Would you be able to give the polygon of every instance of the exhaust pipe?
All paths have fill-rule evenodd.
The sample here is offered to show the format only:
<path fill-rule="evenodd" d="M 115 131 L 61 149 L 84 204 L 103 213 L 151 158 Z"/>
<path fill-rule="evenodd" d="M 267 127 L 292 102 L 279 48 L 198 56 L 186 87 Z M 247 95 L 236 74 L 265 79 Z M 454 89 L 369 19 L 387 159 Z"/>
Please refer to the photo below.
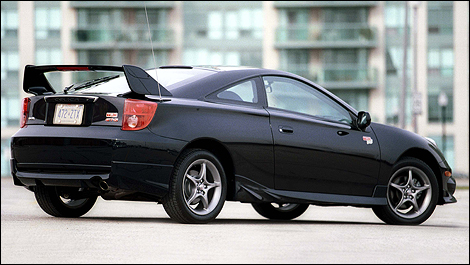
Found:
<path fill-rule="evenodd" d="M 98 185 L 101 190 L 104 191 L 108 191 L 109 189 L 109 185 L 105 182 L 107 181 L 100 181 Z"/>

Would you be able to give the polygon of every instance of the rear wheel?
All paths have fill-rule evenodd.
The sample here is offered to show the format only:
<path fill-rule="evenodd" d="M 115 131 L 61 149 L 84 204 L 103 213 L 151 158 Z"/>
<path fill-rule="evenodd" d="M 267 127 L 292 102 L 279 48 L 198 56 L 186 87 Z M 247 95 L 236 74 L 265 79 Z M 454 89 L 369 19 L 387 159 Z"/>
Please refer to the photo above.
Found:
<path fill-rule="evenodd" d="M 215 219 L 220 212 L 224 204 L 227 191 L 226 177 L 222 166 L 218 159 L 211 153 L 205 150 L 199 149 L 191 149 L 184 152 L 176 163 L 173 175 L 170 184 L 169 192 L 163 202 L 164 209 L 173 220 L 183 223 L 207 223 Z"/>
<path fill-rule="evenodd" d="M 438 196 L 439 193 L 437 180 L 433 172 L 429 166 L 422 161 L 417 159 L 408 157 L 401 160 L 393 167 L 392 172 L 393 172 L 388 184 L 387 191 L 387 205 L 381 206 L 376 206 L 372 208 L 375 214 L 383 221 L 388 224 L 403 225 L 417 225 L 427 220 L 432 214 L 437 204 Z"/>
<path fill-rule="evenodd" d="M 95 204 L 97 196 L 93 196 L 85 198 L 79 198 L 80 192 L 83 191 L 79 188 L 60 187 L 37 185 L 35 189 L 35 194 L 36 200 L 41 208 L 48 214 L 57 217 L 78 217 L 83 215 L 89 211 Z"/>
<path fill-rule="evenodd" d="M 288 220 L 296 218 L 303 214 L 308 208 L 309 204 L 302 204 L 286 203 L 282 204 L 274 203 L 252 203 L 252 205 L 256 212 L 257 212 L 264 217 L 271 219 L 284 220 Z"/>

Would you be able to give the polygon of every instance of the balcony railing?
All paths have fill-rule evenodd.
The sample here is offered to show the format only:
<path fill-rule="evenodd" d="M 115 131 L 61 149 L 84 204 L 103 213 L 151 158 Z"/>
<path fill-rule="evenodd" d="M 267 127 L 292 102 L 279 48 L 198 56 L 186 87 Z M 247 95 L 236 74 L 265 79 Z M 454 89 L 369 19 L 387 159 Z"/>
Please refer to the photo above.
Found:
<path fill-rule="evenodd" d="M 276 44 L 276 48 L 342 48 L 365 47 L 373 47 L 377 45 L 377 37 L 376 28 L 365 25 L 345 24 L 336 24 L 334 25 L 310 25 L 288 26 L 282 26 L 277 29 Z"/>
<path fill-rule="evenodd" d="M 324 68 L 310 67 L 307 65 L 295 65 L 284 68 L 284 70 L 304 77 L 328 89 L 372 89 L 377 87 L 377 68 L 355 68 L 351 67 L 337 68 Z"/>
<path fill-rule="evenodd" d="M 147 29 L 74 29 L 72 32 L 74 48 L 105 48 L 109 45 L 109 48 L 126 48 L 128 45 L 131 48 L 139 48 L 150 47 L 149 33 Z M 150 32 L 153 44 L 157 46 L 157 48 L 163 48 L 167 46 L 172 46 L 173 38 L 173 30 L 164 28 L 166 29 L 151 29 Z"/>
<path fill-rule="evenodd" d="M 355 7 L 372 6 L 376 6 L 379 4 L 378 1 L 275 1 L 273 5 L 277 8 L 292 8 L 311 7 L 309 8 L 316 7 Z"/>
<path fill-rule="evenodd" d="M 144 4 L 140 1 L 113 1 L 111 5 L 109 1 L 70 1 L 70 6 L 73 8 L 130 8 L 144 8 Z M 147 8 L 173 8 L 175 5 L 175 1 L 146 1 Z"/>

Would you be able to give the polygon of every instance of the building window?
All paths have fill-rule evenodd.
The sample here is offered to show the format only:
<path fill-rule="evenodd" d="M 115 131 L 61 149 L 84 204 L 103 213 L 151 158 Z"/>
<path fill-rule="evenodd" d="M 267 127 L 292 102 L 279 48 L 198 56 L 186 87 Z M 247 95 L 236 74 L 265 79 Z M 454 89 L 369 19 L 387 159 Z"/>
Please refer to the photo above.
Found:
<path fill-rule="evenodd" d="M 450 35 L 454 34 L 453 33 L 453 5 L 452 1 L 430 1 L 428 4 L 428 34 Z"/>
<path fill-rule="evenodd" d="M 19 126 L 20 108 L 20 101 L 18 93 L 16 86 L 15 88 L 8 91 L 2 91 L 1 104 L 1 126 L 2 128 L 6 127 Z M 17 91 L 11 91 L 15 89 Z"/>
<path fill-rule="evenodd" d="M 360 23 L 367 24 L 368 16 L 368 8 L 356 8 L 350 7 L 352 8 L 329 8 L 323 9 L 323 21 L 326 23 L 337 23 L 341 24 L 345 23 L 349 24 L 350 23 Z"/>
<path fill-rule="evenodd" d="M 427 60 L 428 88 L 428 122 L 440 123 L 444 120 L 449 123 L 453 122 L 453 88 L 454 62 L 453 39 L 453 1 L 429 1 L 428 4 L 428 56 Z M 440 92 L 445 92 L 448 99 L 448 103 L 443 114 L 443 108 L 438 104 L 438 100 Z"/>
<path fill-rule="evenodd" d="M 129 18 L 125 20 L 130 24 L 143 25 L 147 26 L 147 17 L 148 15 L 148 21 L 151 28 L 152 30 L 152 26 L 164 26 L 167 20 L 167 11 L 162 9 L 147 9 L 147 16 L 146 17 L 145 10 L 146 9 L 139 9 L 135 10 L 135 23 L 132 23 L 131 19 Z"/>
<path fill-rule="evenodd" d="M 454 57 L 452 48 L 441 48 L 443 49 L 435 48 L 430 48 L 428 52 L 428 74 L 434 76 L 440 76 L 453 78 Z"/>
<path fill-rule="evenodd" d="M 37 65 L 48 64 L 61 64 L 61 58 L 62 56 L 60 48 L 40 48 L 36 49 L 36 61 L 35 61 Z"/>
<path fill-rule="evenodd" d="M 35 65 L 58 65 L 62 63 L 62 56 L 60 48 L 36 48 L 36 58 Z M 61 76 L 61 72 L 52 72 L 44 74 L 47 78 L 51 85 L 56 91 L 62 87 Z"/>
<path fill-rule="evenodd" d="M 78 9 L 77 11 L 78 23 L 78 27 L 81 28 L 85 28 L 89 26 L 95 27 L 92 29 L 96 29 L 96 27 L 103 28 L 107 28 L 111 25 L 113 25 L 112 17 L 111 14 L 111 10 L 107 9 Z"/>
<path fill-rule="evenodd" d="M 43 7 L 37 7 L 35 10 L 35 21 L 36 39 L 41 39 L 60 38 L 61 18 L 61 13 L 60 8 L 56 7 L 47 8 Z"/>
<path fill-rule="evenodd" d="M 440 90 L 434 89 L 430 87 L 428 93 L 428 122 L 443 122 L 443 108 L 439 105 L 438 101 Z M 453 123 L 453 96 L 452 89 L 443 89 L 446 93 L 448 100 L 448 104 L 445 108 L 445 117 L 446 123 Z"/>
<path fill-rule="evenodd" d="M 19 58 L 18 51 L 3 51 L 2 49 L 1 54 L 1 79 L 2 81 L 13 78 L 18 78 L 19 60 Z"/>
<path fill-rule="evenodd" d="M 364 110 L 364 111 L 368 110 L 368 100 L 369 102 L 368 90 L 360 90 L 344 89 L 340 89 L 336 90 L 331 90 L 335 95 L 339 97 L 354 108 L 359 111 Z"/>
<path fill-rule="evenodd" d="M 155 62 L 153 56 L 151 49 L 147 51 L 138 51 L 137 56 L 137 61 L 135 62 L 129 61 L 129 64 L 134 64 L 142 67 L 145 69 L 154 68 L 163 65 L 167 65 L 168 63 L 168 52 L 164 51 L 156 51 L 154 52 L 155 56 Z"/>
<path fill-rule="evenodd" d="M 220 11 L 210 11 L 208 15 L 208 26 L 207 24 L 208 30 L 208 38 L 211 39 L 222 39 L 223 32 L 222 25 L 223 27 L 222 16 L 222 12 Z"/>
<path fill-rule="evenodd" d="M 78 64 L 89 65 L 116 65 L 121 64 L 116 62 L 122 62 L 122 56 L 121 52 L 114 53 L 108 50 L 85 50 L 81 51 L 78 51 Z M 109 75 L 109 72 L 93 72 L 90 71 L 86 72 L 72 72 L 72 78 L 73 82 L 81 82 L 87 80 L 95 79 Z M 116 63 L 113 63 L 115 59 Z"/>
<path fill-rule="evenodd" d="M 187 25 L 187 32 L 190 32 L 190 38 L 206 38 L 212 40 L 225 40 L 248 39 L 262 39 L 263 33 L 263 17 L 261 9 L 241 9 L 237 10 L 215 10 L 204 12 L 197 11 L 187 15 L 187 20 L 191 19 L 192 24 Z M 200 25 L 206 25 L 201 27 Z"/>
<path fill-rule="evenodd" d="M 11 156 L 10 147 L 10 139 L 8 138 L 6 139 L 2 139 L 1 142 L 1 175 L 2 177 L 6 176 L 10 176 L 10 160 Z"/>
<path fill-rule="evenodd" d="M 400 2 L 402 4 L 398 5 L 394 5 L 398 2 L 395 2 L 392 6 L 388 1 L 385 10 L 385 26 L 388 28 L 403 28 L 404 23 L 405 19 L 405 11 L 404 4 Z"/>
<path fill-rule="evenodd" d="M 317 78 L 312 75 L 316 74 L 310 71 L 309 62 L 309 50 L 280 50 L 280 67 L 281 69 L 304 77 L 309 79 L 313 79 L 315 82 Z"/>
<path fill-rule="evenodd" d="M 18 14 L 17 10 L 2 9 L 1 12 L 1 39 L 7 38 L 16 38 L 17 36 L 18 24 Z"/>
<path fill-rule="evenodd" d="M 261 67 L 262 61 L 262 51 L 252 51 L 222 50 L 214 50 L 204 49 L 188 48 L 183 53 L 183 64 L 190 65 L 215 65 L 238 66 L 244 66 Z"/>

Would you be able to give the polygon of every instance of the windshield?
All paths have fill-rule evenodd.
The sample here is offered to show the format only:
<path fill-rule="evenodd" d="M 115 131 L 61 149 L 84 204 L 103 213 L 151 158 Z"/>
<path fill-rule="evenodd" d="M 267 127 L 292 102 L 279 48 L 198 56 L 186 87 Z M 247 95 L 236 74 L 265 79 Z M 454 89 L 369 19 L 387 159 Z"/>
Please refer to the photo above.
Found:
<path fill-rule="evenodd" d="M 200 69 L 176 69 L 157 69 L 157 71 L 154 69 L 147 70 L 145 71 L 156 80 L 164 87 L 168 90 L 172 90 L 179 87 L 203 78 L 215 73 L 215 71 Z M 130 92 L 130 89 L 127 83 L 125 76 L 121 76 L 121 77 L 102 83 L 96 85 L 89 88 L 82 89 L 75 92 L 75 94 L 86 93 L 98 93 L 103 94 L 116 93 L 120 94 Z M 155 77 L 158 75 L 158 78 Z"/>

